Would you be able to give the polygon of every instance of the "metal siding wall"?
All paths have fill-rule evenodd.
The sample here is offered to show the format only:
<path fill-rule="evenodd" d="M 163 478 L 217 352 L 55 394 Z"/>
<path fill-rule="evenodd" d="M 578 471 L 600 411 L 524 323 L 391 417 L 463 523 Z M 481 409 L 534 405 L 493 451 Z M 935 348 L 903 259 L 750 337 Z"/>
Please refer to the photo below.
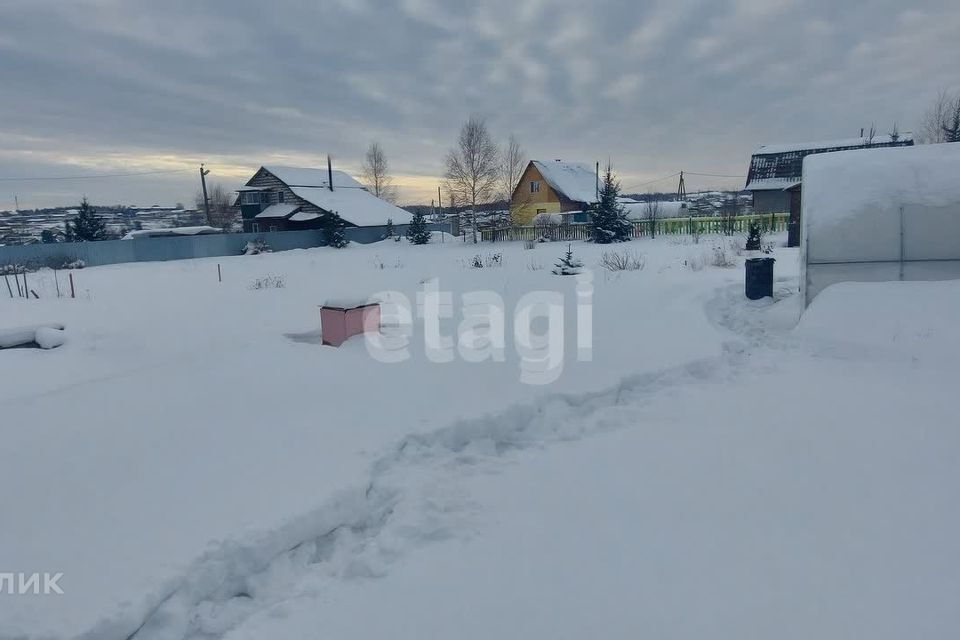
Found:
<path fill-rule="evenodd" d="M 787 192 L 777 190 L 773 191 L 755 191 L 753 205 L 754 213 L 785 213 L 790 211 L 790 194 Z"/>
<path fill-rule="evenodd" d="M 323 232 L 318 230 L 215 234 L 179 237 L 143 238 L 131 240 L 115 240 L 81 243 L 62 243 L 0 246 L 0 267 L 8 265 L 44 265 L 49 259 L 62 258 L 66 261 L 82 260 L 88 267 L 133 262 L 164 261 L 236 255 L 241 255 L 247 242 L 255 240 L 263 240 L 275 251 L 320 247 L 326 245 Z M 386 226 L 371 227 L 353 227 L 345 230 L 345 235 L 349 241 L 365 244 L 382 240 L 386 233 Z M 395 235 L 405 235 L 408 225 L 395 225 Z M 429 230 L 440 230 L 443 225 L 427 224 Z"/>
<path fill-rule="evenodd" d="M 96 266 L 132 262 L 161 261 L 236 255 L 240 255 L 248 241 L 261 239 L 276 251 L 324 246 L 322 233 L 315 230 L 302 231 L 200 235 L 181 237 L 147 238 L 80 243 L 65 243 L 0 246 L 0 266 L 12 264 L 27 265 L 43 264 L 53 258 L 63 258 L 71 260 L 81 260 L 88 266 Z"/>

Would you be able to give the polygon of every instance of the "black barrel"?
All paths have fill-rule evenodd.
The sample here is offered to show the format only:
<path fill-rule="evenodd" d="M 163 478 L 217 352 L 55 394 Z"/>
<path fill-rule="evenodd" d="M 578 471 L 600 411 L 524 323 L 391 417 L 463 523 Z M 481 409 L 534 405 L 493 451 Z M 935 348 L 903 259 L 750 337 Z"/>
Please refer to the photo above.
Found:
<path fill-rule="evenodd" d="M 745 293 L 747 298 L 754 300 L 773 296 L 773 269 L 774 259 L 766 257 L 764 258 L 750 258 L 745 261 Z"/>

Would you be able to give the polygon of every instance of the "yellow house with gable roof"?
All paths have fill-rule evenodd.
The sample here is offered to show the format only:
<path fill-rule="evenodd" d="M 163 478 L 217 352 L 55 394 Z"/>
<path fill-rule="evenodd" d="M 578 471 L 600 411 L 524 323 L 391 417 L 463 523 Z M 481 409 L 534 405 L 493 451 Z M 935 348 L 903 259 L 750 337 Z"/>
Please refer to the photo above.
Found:
<path fill-rule="evenodd" d="M 586 164 L 565 162 L 560 160 L 548 161 L 531 160 L 528 164 L 513 192 L 510 205 L 511 220 L 514 225 L 531 225 L 538 214 L 560 214 L 584 211 L 587 206 L 597 202 L 598 183 L 596 169 Z"/>

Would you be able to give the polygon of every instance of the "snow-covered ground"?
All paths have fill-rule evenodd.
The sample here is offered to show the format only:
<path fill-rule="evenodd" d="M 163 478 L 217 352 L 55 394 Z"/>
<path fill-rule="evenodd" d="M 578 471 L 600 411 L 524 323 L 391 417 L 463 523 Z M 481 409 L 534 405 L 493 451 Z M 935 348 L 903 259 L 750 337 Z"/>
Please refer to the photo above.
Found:
<path fill-rule="evenodd" d="M 120 265 L 75 271 L 78 300 L 54 299 L 51 274 L 34 276 L 41 300 L 0 300 L 0 327 L 63 322 L 68 342 L 58 349 L 0 351 L 2 410 L 0 572 L 62 572 L 63 595 L 0 595 L 0 638 L 580 637 L 589 634 L 610 637 L 946 637 L 960 625 L 960 561 L 956 487 L 960 439 L 949 403 L 960 354 L 944 323 L 918 323 L 916 314 L 902 314 L 891 332 L 878 324 L 866 333 L 847 321 L 850 300 L 872 297 L 879 311 L 892 296 L 860 291 L 820 296 L 798 329 L 797 254 L 778 249 L 776 300 L 749 302 L 742 297 L 742 267 L 710 267 L 713 246 L 729 240 L 664 238 L 614 247 L 645 255 L 644 270 L 611 274 L 596 266 L 606 248 L 574 242 L 574 251 L 594 271 L 592 361 L 578 361 L 574 330 L 567 328 L 563 373 L 550 385 L 521 384 L 519 355 L 511 347 L 511 311 L 530 290 L 562 293 L 569 327 L 575 326 L 575 281 L 549 273 L 566 245 L 379 245 L 167 263 Z M 430 362 L 419 322 L 405 363 L 379 363 L 356 338 L 338 349 L 318 345 L 317 303 L 396 290 L 412 299 L 433 278 L 453 294 L 456 327 L 461 293 L 490 289 L 503 297 L 508 311 L 506 362 Z M 957 283 L 942 283 L 920 301 L 945 300 L 940 314 L 956 317 Z M 253 289 L 254 280 L 281 275 L 283 288 Z M 487 261 L 502 252 L 501 266 L 470 268 L 474 254 Z"/>

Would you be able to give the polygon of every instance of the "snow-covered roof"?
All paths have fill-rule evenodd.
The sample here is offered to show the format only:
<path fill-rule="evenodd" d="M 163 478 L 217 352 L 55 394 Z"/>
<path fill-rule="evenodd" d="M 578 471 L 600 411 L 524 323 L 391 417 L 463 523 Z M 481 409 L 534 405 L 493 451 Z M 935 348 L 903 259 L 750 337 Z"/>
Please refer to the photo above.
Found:
<path fill-rule="evenodd" d="M 534 160 L 532 161 L 546 182 L 556 191 L 570 200 L 577 202 L 593 203 L 597 201 L 596 192 L 597 180 L 594 168 L 585 164 L 557 161 L 542 161 Z"/>
<path fill-rule="evenodd" d="M 750 181 L 745 188 L 746 190 L 755 191 L 787 190 L 800 184 L 801 180 L 794 178 L 764 178 Z"/>
<path fill-rule="evenodd" d="M 259 219 L 266 218 L 286 218 L 295 212 L 300 208 L 294 204 L 274 204 L 269 206 L 254 217 Z"/>
<path fill-rule="evenodd" d="M 838 154 L 813 155 L 804 159 L 801 223 L 801 291 L 806 305 L 824 288 L 836 282 L 855 280 L 921 280 L 954 279 L 960 277 L 960 183 L 960 143 L 849 151 Z"/>
<path fill-rule="evenodd" d="M 800 151 L 821 151 L 829 149 L 855 148 L 912 142 L 912 134 L 900 134 L 895 141 L 890 135 L 876 135 L 871 138 L 863 137 L 817 141 L 813 142 L 772 145 L 762 145 L 755 151 L 753 155 L 786 153 Z"/>
<path fill-rule="evenodd" d="M 270 165 L 262 167 L 288 186 L 293 187 L 297 186 L 306 187 L 329 187 L 328 169 L 306 168 Z M 363 188 L 359 182 L 344 172 L 333 169 L 333 187 L 346 187 Z"/>
<path fill-rule="evenodd" d="M 955 217 L 960 217 L 960 182 L 956 179 L 960 168 L 960 144 L 953 143 L 900 148 L 846 152 L 842 158 L 833 155 L 811 156 L 804 161 L 803 215 L 812 214 L 803 221 L 808 230 L 816 229 L 819 224 L 831 229 L 824 235 L 834 236 L 836 222 L 862 214 L 878 217 L 882 212 L 893 211 L 898 213 L 901 206 L 955 207 Z M 896 236 L 899 242 L 899 224 Z M 949 238 L 952 243 L 956 236 Z"/>
<path fill-rule="evenodd" d="M 315 220 L 320 218 L 321 216 L 317 214 L 299 211 L 290 216 L 289 220 L 296 222 L 306 222 Z"/>
<path fill-rule="evenodd" d="M 322 307 L 341 309 L 350 309 L 373 305 L 380 301 L 376 299 L 355 297 L 345 297 L 341 298 L 329 298 L 324 301 Z"/>
<path fill-rule="evenodd" d="M 295 195 L 328 212 L 336 212 L 347 222 L 357 226 L 376 226 L 385 225 L 390 218 L 394 224 L 408 224 L 412 219 L 412 214 L 375 196 L 363 188 L 338 188 L 332 190 L 321 187 L 290 187 Z"/>
<path fill-rule="evenodd" d="M 126 240 L 141 238 L 173 236 L 185 236 L 222 233 L 224 230 L 209 226 L 204 225 L 200 226 L 182 227 L 138 230 L 129 232 L 121 239 Z"/>
<path fill-rule="evenodd" d="M 687 202 L 675 201 L 657 201 L 658 209 L 657 218 L 662 219 L 682 217 L 687 217 L 690 213 Z M 631 203 L 621 203 L 627 213 L 627 217 L 632 220 L 642 220 L 648 215 L 647 202 L 633 202 Z"/>

